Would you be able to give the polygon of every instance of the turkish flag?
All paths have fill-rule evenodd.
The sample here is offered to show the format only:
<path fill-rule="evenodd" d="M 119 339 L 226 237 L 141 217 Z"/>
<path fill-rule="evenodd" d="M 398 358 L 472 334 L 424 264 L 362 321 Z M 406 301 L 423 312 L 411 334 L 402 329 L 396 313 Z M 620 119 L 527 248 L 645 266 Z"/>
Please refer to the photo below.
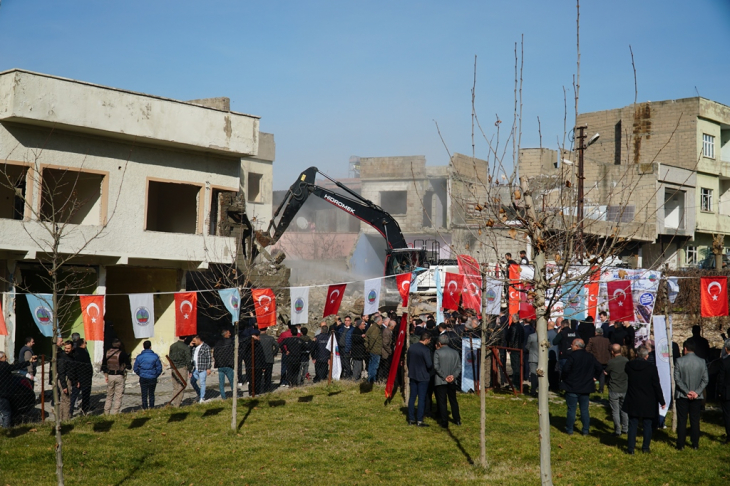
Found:
<path fill-rule="evenodd" d="M 529 295 L 529 292 L 534 288 L 530 285 L 520 286 L 519 293 L 520 298 L 519 309 L 519 317 L 522 319 L 536 319 L 536 311 L 534 307 L 532 299 Z"/>
<path fill-rule="evenodd" d="M 265 329 L 276 324 L 276 299 L 272 289 L 252 289 L 251 291 L 254 302 L 256 316 L 259 329 Z"/>
<path fill-rule="evenodd" d="M 0 336 L 4 335 L 8 336 L 8 333 L 4 316 L 4 311 L 3 313 L 1 302 L 0 305 Z"/>
<path fill-rule="evenodd" d="M 632 293 L 631 286 L 631 282 L 627 280 L 615 280 L 607 283 L 608 300 L 610 319 L 614 321 L 631 321 L 635 320 L 634 313 Z"/>
<path fill-rule="evenodd" d="M 470 275 L 466 275 L 464 278 L 464 284 L 462 296 L 462 304 L 464 309 L 472 309 L 481 314 L 481 290 L 482 280 L 480 276 Z"/>
<path fill-rule="evenodd" d="M 399 367 L 400 359 L 404 344 L 407 331 L 408 331 L 408 314 L 403 312 L 395 347 L 392 356 L 388 379 L 386 384 L 385 393 L 386 399 L 391 399 L 394 395 L 394 387 L 395 381 Z"/>
<path fill-rule="evenodd" d="M 408 304 L 411 282 L 411 273 L 404 273 L 396 276 L 396 281 L 399 293 L 401 297 L 402 303 L 402 307 L 406 307 Z"/>
<path fill-rule="evenodd" d="M 701 316 L 705 317 L 728 316 L 728 304 L 727 277 L 701 277 Z"/>
<path fill-rule="evenodd" d="M 175 332 L 176 336 L 189 336 L 197 334 L 197 292 L 181 292 L 174 294 L 175 306 L 175 320 L 176 328 Z"/>
<path fill-rule="evenodd" d="M 459 306 L 459 303 L 464 282 L 464 276 L 460 274 L 447 273 L 445 280 L 443 297 L 442 302 L 442 308 L 450 310 L 457 310 Z"/>
<path fill-rule="evenodd" d="M 323 317 L 336 314 L 339 310 L 344 294 L 347 284 L 338 284 L 336 285 L 330 285 L 328 289 L 324 308 Z"/>
<path fill-rule="evenodd" d="M 90 295 L 88 296 L 80 296 L 80 300 L 85 338 L 88 341 L 104 341 L 104 327 L 105 299 L 105 295 Z"/>
<path fill-rule="evenodd" d="M 590 277 L 590 283 L 585 286 L 588 304 L 587 307 L 587 315 L 593 317 L 595 323 L 597 319 L 598 298 L 599 290 L 600 270 L 596 267 L 592 267 L 593 272 Z"/>
<path fill-rule="evenodd" d="M 476 275 L 480 275 L 480 267 L 478 262 L 472 257 L 468 255 L 457 255 L 457 261 L 459 268 L 459 273 L 472 276 Z"/>
<path fill-rule="evenodd" d="M 509 277 L 510 281 L 509 288 L 508 300 L 509 322 L 512 323 L 512 316 L 519 313 L 520 305 L 520 294 L 519 289 L 520 287 L 519 282 L 521 271 L 519 265 L 511 264 L 509 267 Z"/>

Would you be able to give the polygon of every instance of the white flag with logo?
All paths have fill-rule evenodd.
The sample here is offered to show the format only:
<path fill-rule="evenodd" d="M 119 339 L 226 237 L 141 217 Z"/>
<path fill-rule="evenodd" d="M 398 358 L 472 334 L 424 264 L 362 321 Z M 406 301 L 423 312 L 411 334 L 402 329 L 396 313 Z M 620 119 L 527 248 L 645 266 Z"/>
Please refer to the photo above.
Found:
<path fill-rule="evenodd" d="M 153 294 L 148 293 L 144 294 L 129 294 L 131 316 L 132 320 L 135 339 L 141 339 L 154 337 L 154 324 L 155 320 L 154 313 Z"/>
<path fill-rule="evenodd" d="M 665 417 L 668 411 L 671 396 L 671 370 L 669 360 L 670 360 L 671 344 L 668 339 L 666 321 L 665 316 L 653 316 L 654 326 L 655 348 L 655 361 L 665 402 L 668 406 L 663 409 L 659 408 L 659 414 Z"/>
<path fill-rule="evenodd" d="M 291 313 L 291 324 L 308 324 L 308 305 L 309 287 L 294 287 L 290 289 Z"/>
<path fill-rule="evenodd" d="M 339 380 L 342 372 L 340 353 L 335 333 L 331 333 L 329 339 L 326 349 L 331 352 L 332 360 L 331 366 L 332 372 L 332 380 Z M 332 352 L 333 346 L 334 348 L 334 352 Z"/>
<path fill-rule="evenodd" d="M 377 278 L 364 281 L 364 309 L 363 313 L 369 315 L 377 312 L 379 308 L 379 304 L 381 288 L 381 283 L 382 279 Z"/>
<path fill-rule="evenodd" d="M 486 308 L 485 313 L 488 315 L 499 315 L 500 311 L 503 285 L 498 279 L 486 278 Z"/>

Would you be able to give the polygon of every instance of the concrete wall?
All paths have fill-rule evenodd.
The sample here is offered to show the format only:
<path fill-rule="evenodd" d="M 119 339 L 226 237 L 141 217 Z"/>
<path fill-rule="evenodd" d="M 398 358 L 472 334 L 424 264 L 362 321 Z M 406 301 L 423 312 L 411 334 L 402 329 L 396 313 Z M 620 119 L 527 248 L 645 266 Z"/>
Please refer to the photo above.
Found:
<path fill-rule="evenodd" d="M 241 188 L 246 196 L 246 209 L 249 219 L 257 230 L 265 230 L 273 214 L 273 162 L 275 158 L 275 143 L 273 134 L 260 133 L 259 140 L 259 153 L 255 156 L 241 158 L 240 166 L 241 174 Z M 255 191 L 248 184 L 253 181 L 258 181 L 258 196 L 253 198 Z"/>

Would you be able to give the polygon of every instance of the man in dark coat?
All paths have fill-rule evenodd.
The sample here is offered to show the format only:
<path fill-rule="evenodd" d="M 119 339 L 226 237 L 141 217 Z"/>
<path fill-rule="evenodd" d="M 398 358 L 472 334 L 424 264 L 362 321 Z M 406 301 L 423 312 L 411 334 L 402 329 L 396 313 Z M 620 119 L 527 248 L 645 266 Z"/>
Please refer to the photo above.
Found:
<path fill-rule="evenodd" d="M 235 355 L 234 354 L 235 343 L 231 335 L 230 329 L 224 329 L 221 334 L 221 339 L 217 341 L 212 351 L 215 365 L 218 370 L 219 384 L 219 390 L 222 399 L 226 399 L 225 383 L 227 377 L 231 387 L 232 398 L 237 395 L 235 391 L 236 384 L 233 371 Z"/>
<path fill-rule="evenodd" d="M 649 453 L 652 434 L 652 421 L 658 414 L 658 403 L 664 409 L 666 406 L 662 391 L 656 366 L 648 362 L 649 349 L 643 346 L 638 349 L 636 359 L 627 363 L 625 369 L 628 379 L 628 387 L 622 410 L 629 415 L 628 442 L 627 454 L 634 454 L 635 444 L 640 419 L 643 424 L 643 435 L 642 452 Z"/>
<path fill-rule="evenodd" d="M 585 351 L 585 344 L 579 337 L 571 342 L 571 352 L 567 358 L 562 371 L 561 389 L 565 390 L 565 395 L 567 407 L 567 415 L 566 432 L 572 436 L 576 415 L 576 410 L 578 403 L 581 409 L 582 435 L 588 435 L 590 426 L 589 403 L 589 394 L 595 390 L 595 384 L 596 379 L 603 369 L 594 356 Z"/>
<path fill-rule="evenodd" d="M 259 336 L 259 340 L 261 345 L 264 358 L 265 366 L 263 370 L 262 389 L 262 393 L 266 393 L 272 390 L 272 375 L 275 358 L 279 351 L 279 346 L 275 337 L 268 335 L 264 329 Z"/>
<path fill-rule="evenodd" d="M 84 414 L 88 414 L 90 409 L 90 401 L 93 373 L 93 368 L 89 354 L 87 350 L 87 344 L 86 340 L 79 338 L 77 342 L 77 346 L 73 351 L 73 365 L 72 384 L 73 388 L 71 392 L 70 413 L 72 417 L 77 398 L 81 395 L 81 409 Z"/>
<path fill-rule="evenodd" d="M 11 393 L 12 371 L 17 370 L 21 370 L 36 362 L 37 357 L 33 355 L 29 361 L 19 361 L 13 364 L 7 364 L 7 357 L 4 352 L 0 352 L 0 428 L 9 428 L 11 424 L 11 415 L 12 411 L 10 401 Z"/>
<path fill-rule="evenodd" d="M 327 348 L 327 344 L 329 340 L 329 333 L 327 324 L 323 321 L 320 326 L 320 333 L 315 338 L 315 343 L 312 355 L 315 365 L 315 377 L 313 381 L 315 383 L 328 379 L 330 352 Z"/>
<path fill-rule="evenodd" d="M 353 365 L 352 370 L 352 380 L 359 381 L 361 378 L 363 367 L 363 362 L 367 356 L 364 339 L 366 322 L 364 320 L 356 319 L 355 322 L 355 328 L 352 332 L 351 345 L 351 357 Z"/>
<path fill-rule="evenodd" d="M 678 359 L 674 371 L 677 420 L 677 449 L 681 450 L 685 447 L 687 419 L 689 415 L 691 429 L 691 444 L 693 449 L 698 449 L 700 434 L 700 419 L 703 393 L 709 381 L 706 361 L 695 354 L 696 343 L 693 337 L 684 342 L 684 356 Z"/>
<path fill-rule="evenodd" d="M 561 321 L 561 326 L 551 344 L 558 346 L 558 368 L 562 377 L 562 370 L 566 362 L 568 357 L 572 351 L 572 341 L 578 337 L 577 331 L 576 331 L 570 327 L 570 322 L 566 319 Z"/>
<path fill-rule="evenodd" d="M 724 344 L 725 355 L 722 359 L 716 385 L 721 403 L 721 407 L 723 412 L 723 417 L 726 434 L 725 444 L 730 444 L 730 339 L 727 339 Z"/>
<path fill-rule="evenodd" d="M 423 420 L 425 412 L 427 392 L 433 366 L 429 345 L 431 338 L 430 333 L 426 332 L 421 335 L 419 342 L 408 348 L 407 358 L 408 372 L 410 383 L 410 394 L 408 408 L 409 425 L 416 425 L 420 427 L 427 427 Z M 418 401 L 418 408 L 417 415 L 415 410 L 416 398 Z"/>
<path fill-rule="evenodd" d="M 591 339 L 587 342 L 586 351 L 593 355 L 602 366 L 605 372 L 608 363 L 611 358 L 611 344 L 609 340 L 603 336 L 603 329 L 599 327 L 595 331 L 596 335 L 590 338 Z M 601 373 L 599 379 L 599 393 L 603 395 L 605 380 L 605 373 Z"/>
<path fill-rule="evenodd" d="M 628 321 L 626 322 L 617 322 L 614 327 L 614 331 L 611 334 L 610 340 L 611 344 L 618 344 L 622 346 L 625 345 L 632 349 L 634 348 L 635 338 L 635 330 Z"/>
<path fill-rule="evenodd" d="M 300 357 L 305 344 L 299 336 L 296 328 L 292 327 L 290 336 L 284 339 L 280 344 L 282 353 L 282 362 L 286 361 L 286 381 L 282 375 L 281 386 L 295 386 L 299 384 L 300 366 Z"/>

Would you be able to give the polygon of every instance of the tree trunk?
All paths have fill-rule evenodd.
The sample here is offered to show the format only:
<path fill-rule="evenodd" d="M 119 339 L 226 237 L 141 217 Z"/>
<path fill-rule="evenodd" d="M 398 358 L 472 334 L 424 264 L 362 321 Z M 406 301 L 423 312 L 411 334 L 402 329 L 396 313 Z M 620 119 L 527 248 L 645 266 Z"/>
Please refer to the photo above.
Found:
<path fill-rule="evenodd" d="M 479 367 L 480 373 L 479 387 L 480 403 L 480 464 L 485 470 L 488 466 L 486 452 L 486 393 L 484 383 L 486 382 L 485 375 L 488 371 L 486 368 L 487 338 L 487 325 L 488 321 L 486 311 L 486 282 L 487 276 L 486 272 L 482 268 L 481 275 L 482 280 L 481 287 L 481 303 L 482 311 L 480 357 L 480 363 Z"/>
<path fill-rule="evenodd" d="M 52 355 L 52 372 L 51 372 L 53 384 L 54 410 L 55 421 L 56 457 L 56 471 L 58 486 L 64 486 L 62 438 L 61 430 L 61 407 L 59 391 L 57 386 L 58 378 L 57 362 L 58 358 L 58 348 L 56 344 L 57 339 L 60 335 L 60 328 L 57 315 L 58 307 L 58 283 L 56 271 L 52 274 L 53 294 L 52 301 L 53 309 L 52 313 L 53 317 L 53 332 Z"/>
<path fill-rule="evenodd" d="M 239 327 L 239 323 L 237 320 L 234 324 L 234 366 L 233 371 L 234 375 L 233 384 L 232 407 L 231 430 L 235 432 L 237 429 L 237 414 L 238 392 L 238 381 L 239 361 L 238 357 L 239 351 L 239 336 L 238 331 Z"/>
<path fill-rule="evenodd" d="M 541 252 L 535 254 L 534 260 L 535 286 L 535 296 L 534 300 L 537 317 L 537 334 L 539 346 L 537 371 L 538 379 L 538 408 L 540 447 L 540 473 L 542 485 L 552 485 L 551 456 L 550 421 L 548 395 L 549 391 L 548 370 L 548 357 L 550 345 L 547 335 L 547 321 L 545 315 L 545 290 L 547 285 L 544 280 L 545 254 Z"/>

